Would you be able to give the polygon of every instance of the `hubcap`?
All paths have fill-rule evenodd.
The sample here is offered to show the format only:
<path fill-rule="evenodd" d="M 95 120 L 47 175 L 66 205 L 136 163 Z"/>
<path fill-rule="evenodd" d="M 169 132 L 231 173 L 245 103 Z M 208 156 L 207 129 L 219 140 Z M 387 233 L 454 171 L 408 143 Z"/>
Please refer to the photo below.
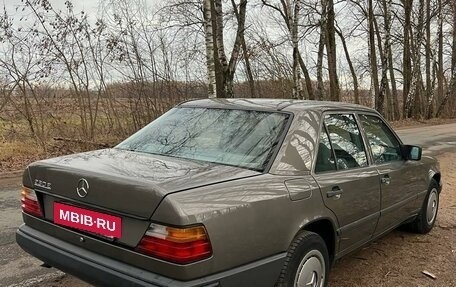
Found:
<path fill-rule="evenodd" d="M 326 272 L 325 271 L 325 265 L 323 255 L 317 250 L 313 250 L 307 254 L 300 263 L 295 277 L 294 286 L 297 287 L 319 287 L 323 286 L 325 279 Z"/>
<path fill-rule="evenodd" d="M 436 188 L 432 189 L 429 195 L 427 206 L 427 213 L 426 211 L 427 222 L 428 224 L 432 224 L 436 218 L 438 205 L 438 193 L 436 189 L 434 189 Z"/>

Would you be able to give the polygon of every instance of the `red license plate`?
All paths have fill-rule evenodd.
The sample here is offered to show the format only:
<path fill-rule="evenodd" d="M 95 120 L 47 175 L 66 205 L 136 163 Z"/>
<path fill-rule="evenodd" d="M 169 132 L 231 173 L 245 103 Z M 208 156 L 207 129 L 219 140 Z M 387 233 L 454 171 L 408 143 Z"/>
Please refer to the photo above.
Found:
<path fill-rule="evenodd" d="M 64 226 L 70 227 L 84 231 L 86 231 L 111 238 L 121 238 L 121 218 L 114 216 L 81 208 L 56 202 L 54 202 L 54 223 Z"/>

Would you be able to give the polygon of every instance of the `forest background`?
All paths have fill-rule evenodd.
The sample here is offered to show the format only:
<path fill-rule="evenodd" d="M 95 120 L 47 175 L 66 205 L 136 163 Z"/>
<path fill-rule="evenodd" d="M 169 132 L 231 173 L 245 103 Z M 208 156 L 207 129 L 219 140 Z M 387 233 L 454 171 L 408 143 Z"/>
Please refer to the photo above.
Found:
<path fill-rule="evenodd" d="M 389 120 L 399 122 L 434 122 L 456 117 L 456 1 L 448 0 L 176 0 L 167 1 L 145 0 L 54 1 L 46 0 L 16 0 L 5 3 L 0 18 L 0 171 L 13 170 L 35 159 L 85 150 L 112 146 L 159 116 L 177 103 L 193 98 L 285 98 L 352 102 L 375 108 Z"/>

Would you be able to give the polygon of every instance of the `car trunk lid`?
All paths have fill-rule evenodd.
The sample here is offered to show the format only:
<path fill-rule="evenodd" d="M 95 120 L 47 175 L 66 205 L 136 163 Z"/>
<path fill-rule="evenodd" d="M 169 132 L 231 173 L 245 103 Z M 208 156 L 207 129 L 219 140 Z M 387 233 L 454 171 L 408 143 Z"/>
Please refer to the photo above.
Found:
<path fill-rule="evenodd" d="M 155 155 L 143 154 L 115 149 L 107 149 L 61 157 L 37 162 L 29 166 L 28 171 L 24 175 L 24 184 L 43 192 L 56 198 L 79 205 L 92 207 L 111 212 L 144 219 L 149 219 L 163 198 L 168 194 L 201 186 L 258 175 L 258 172 L 241 168 L 189 160 Z M 84 186 L 83 196 L 77 190 Z"/>

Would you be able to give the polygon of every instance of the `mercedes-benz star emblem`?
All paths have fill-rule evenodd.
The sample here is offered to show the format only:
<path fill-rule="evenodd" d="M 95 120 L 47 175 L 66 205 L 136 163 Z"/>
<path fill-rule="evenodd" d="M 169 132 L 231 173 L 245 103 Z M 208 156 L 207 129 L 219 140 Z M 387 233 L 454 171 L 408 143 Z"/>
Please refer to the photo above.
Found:
<path fill-rule="evenodd" d="M 88 195 L 89 185 L 87 180 L 83 178 L 79 180 L 76 190 L 79 197 L 83 198 L 87 196 Z"/>

